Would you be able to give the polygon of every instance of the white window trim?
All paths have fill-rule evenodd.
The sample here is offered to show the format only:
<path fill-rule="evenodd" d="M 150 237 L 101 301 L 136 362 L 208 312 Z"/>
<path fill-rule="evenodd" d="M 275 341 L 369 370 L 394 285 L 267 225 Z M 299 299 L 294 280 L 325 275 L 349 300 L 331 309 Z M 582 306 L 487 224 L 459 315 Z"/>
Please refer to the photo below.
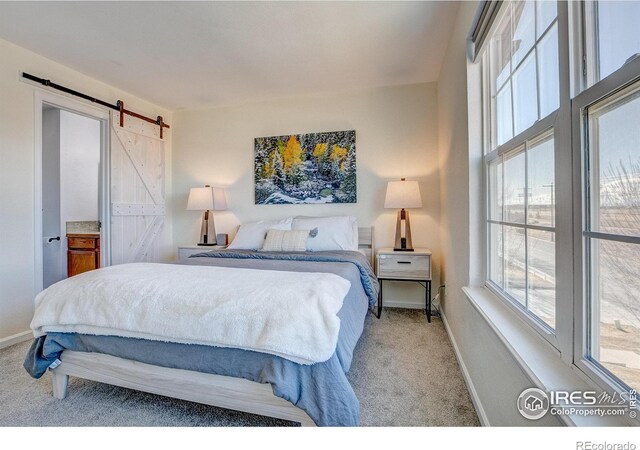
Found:
<path fill-rule="evenodd" d="M 508 351 L 513 355 L 514 359 L 527 377 L 535 387 L 547 391 L 572 389 L 577 390 L 589 390 L 594 388 L 592 380 L 573 365 L 564 363 L 558 356 L 557 350 L 519 319 L 519 315 L 514 315 L 512 309 L 507 307 L 507 303 L 484 287 L 464 287 L 463 291 L 472 306 L 489 326 Z M 627 416 L 584 416 L 576 415 L 566 416 L 556 416 L 559 422 L 568 426 L 618 426 L 639 425 Z"/>
<path fill-rule="evenodd" d="M 562 360 L 568 364 L 573 363 L 573 340 L 574 314 L 572 301 L 563 300 L 574 298 L 573 285 L 573 277 L 575 270 L 573 264 L 573 219 L 571 214 L 558 214 L 558 211 L 572 211 L 573 203 L 572 178 L 566 174 L 572 174 L 572 159 L 571 144 L 572 140 L 571 125 L 571 68 L 570 53 L 572 33 L 569 24 L 569 2 L 558 1 L 558 55 L 561 62 L 559 66 L 559 90 L 560 102 L 554 129 L 555 149 L 555 186 L 556 214 L 555 218 L 556 238 L 556 333 Z"/>

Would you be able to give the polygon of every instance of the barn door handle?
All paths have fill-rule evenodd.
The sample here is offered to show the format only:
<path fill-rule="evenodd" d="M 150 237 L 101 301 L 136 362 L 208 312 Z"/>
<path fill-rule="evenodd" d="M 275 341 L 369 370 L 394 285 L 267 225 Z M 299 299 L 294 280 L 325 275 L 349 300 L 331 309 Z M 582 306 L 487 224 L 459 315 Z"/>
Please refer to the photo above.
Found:
<path fill-rule="evenodd" d="M 60 236 L 56 236 L 58 237 L 50 237 L 48 240 L 49 244 L 50 243 L 55 240 L 60 241 Z"/>

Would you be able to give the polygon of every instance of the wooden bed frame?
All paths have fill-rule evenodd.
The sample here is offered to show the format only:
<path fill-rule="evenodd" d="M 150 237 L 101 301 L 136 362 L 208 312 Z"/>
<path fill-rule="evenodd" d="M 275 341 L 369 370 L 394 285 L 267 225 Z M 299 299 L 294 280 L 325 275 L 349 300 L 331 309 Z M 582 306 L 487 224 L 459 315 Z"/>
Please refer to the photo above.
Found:
<path fill-rule="evenodd" d="M 51 370 L 53 394 L 55 398 L 62 399 L 66 398 L 69 376 L 77 377 L 113 385 L 189 401 L 276 418 L 298 422 L 303 426 L 316 426 L 313 420 L 301 409 L 289 402 L 273 394 L 271 383 L 262 384 L 241 378 L 231 377 L 152 365 L 98 353 L 79 352 L 67 350 L 60 355 L 61 364 Z M 359 228 L 359 248 L 366 253 L 372 264 L 374 255 L 373 236 L 373 228 Z"/>

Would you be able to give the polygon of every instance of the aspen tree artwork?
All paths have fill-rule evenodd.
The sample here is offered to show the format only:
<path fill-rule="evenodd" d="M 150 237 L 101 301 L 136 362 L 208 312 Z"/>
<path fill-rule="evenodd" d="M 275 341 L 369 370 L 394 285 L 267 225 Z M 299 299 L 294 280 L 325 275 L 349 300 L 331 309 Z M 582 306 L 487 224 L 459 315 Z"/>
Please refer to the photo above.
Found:
<path fill-rule="evenodd" d="M 309 204 L 332 203 L 356 203 L 356 157 L 355 130 L 255 138 L 255 204 Z"/>

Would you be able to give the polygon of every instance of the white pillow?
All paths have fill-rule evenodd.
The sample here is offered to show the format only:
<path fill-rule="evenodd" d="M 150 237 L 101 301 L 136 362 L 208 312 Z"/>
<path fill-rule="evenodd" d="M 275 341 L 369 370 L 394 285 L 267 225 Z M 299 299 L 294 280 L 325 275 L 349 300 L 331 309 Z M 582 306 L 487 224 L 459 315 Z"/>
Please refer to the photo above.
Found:
<path fill-rule="evenodd" d="M 266 220 L 241 224 L 235 237 L 227 249 L 240 249 L 257 250 L 262 248 L 264 244 L 266 234 L 269 229 L 290 230 L 292 226 L 292 217 L 280 220 Z"/>
<path fill-rule="evenodd" d="M 263 251 L 288 252 L 304 252 L 306 249 L 306 243 L 309 236 L 309 230 L 287 230 L 269 229 L 262 250 Z"/>
<path fill-rule="evenodd" d="M 357 219 L 352 216 L 320 217 L 300 217 L 293 218 L 292 230 L 311 230 L 311 234 L 307 242 L 307 250 L 314 251 L 347 250 L 358 251 L 358 228 Z M 313 232 L 317 227 L 317 234 Z"/>

